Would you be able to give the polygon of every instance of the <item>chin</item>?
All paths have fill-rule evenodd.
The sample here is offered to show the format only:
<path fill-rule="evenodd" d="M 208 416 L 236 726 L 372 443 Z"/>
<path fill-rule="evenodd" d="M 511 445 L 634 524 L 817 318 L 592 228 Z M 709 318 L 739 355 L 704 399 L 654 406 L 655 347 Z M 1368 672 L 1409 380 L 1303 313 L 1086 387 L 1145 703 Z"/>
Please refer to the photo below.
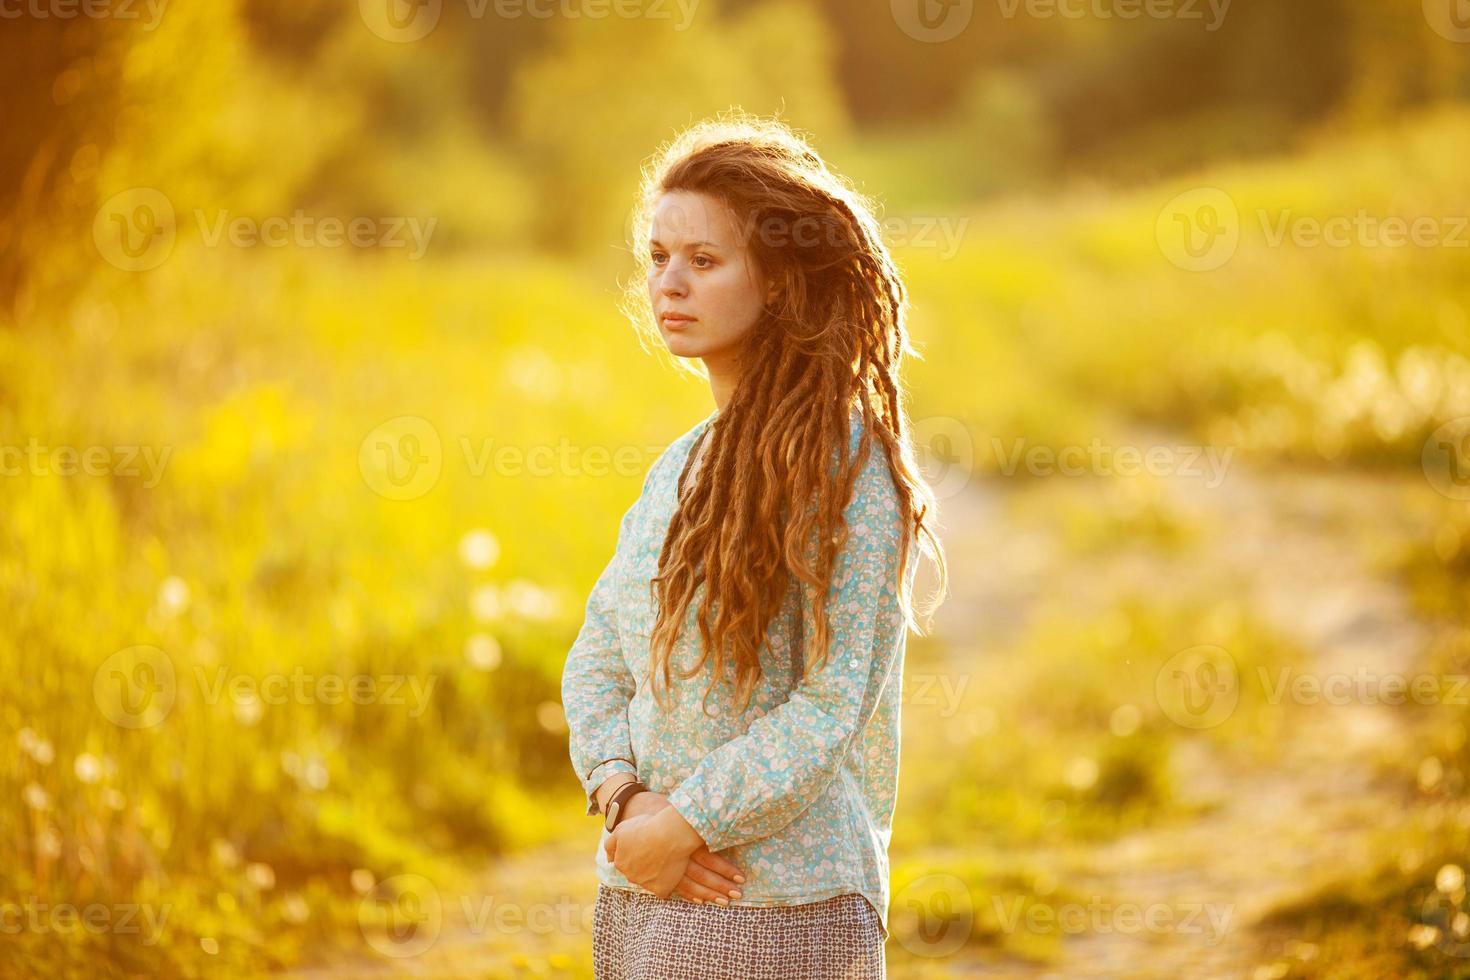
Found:
<path fill-rule="evenodd" d="M 677 334 L 666 334 L 665 339 L 666 346 L 671 354 L 681 357 L 698 357 L 708 353 L 705 349 L 706 345 L 693 338 Z"/>

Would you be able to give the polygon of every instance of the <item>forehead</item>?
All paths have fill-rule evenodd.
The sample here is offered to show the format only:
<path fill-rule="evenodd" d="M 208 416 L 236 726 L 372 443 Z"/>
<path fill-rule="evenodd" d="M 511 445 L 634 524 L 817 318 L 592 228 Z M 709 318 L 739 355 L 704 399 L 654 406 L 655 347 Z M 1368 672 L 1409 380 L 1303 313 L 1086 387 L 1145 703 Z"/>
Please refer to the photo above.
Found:
<path fill-rule="evenodd" d="M 676 247 L 683 242 L 706 241 L 730 248 L 739 247 L 739 238 L 736 217 L 729 207 L 716 198 L 700 193 L 685 191 L 672 191 L 662 195 L 656 203 L 652 216 L 651 237 L 667 247 Z"/>

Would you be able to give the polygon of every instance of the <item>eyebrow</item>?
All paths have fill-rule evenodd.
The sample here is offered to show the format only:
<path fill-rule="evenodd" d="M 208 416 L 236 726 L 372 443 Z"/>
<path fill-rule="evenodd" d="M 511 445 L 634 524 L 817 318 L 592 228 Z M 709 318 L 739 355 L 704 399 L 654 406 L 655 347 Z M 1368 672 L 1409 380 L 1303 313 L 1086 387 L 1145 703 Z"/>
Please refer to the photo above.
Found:
<path fill-rule="evenodd" d="M 719 248 L 724 248 L 718 243 L 710 241 L 694 241 L 685 246 L 690 248 L 704 246 Z M 660 247 L 664 247 L 662 243 L 656 239 L 650 239 L 650 245 L 656 245 Z"/>

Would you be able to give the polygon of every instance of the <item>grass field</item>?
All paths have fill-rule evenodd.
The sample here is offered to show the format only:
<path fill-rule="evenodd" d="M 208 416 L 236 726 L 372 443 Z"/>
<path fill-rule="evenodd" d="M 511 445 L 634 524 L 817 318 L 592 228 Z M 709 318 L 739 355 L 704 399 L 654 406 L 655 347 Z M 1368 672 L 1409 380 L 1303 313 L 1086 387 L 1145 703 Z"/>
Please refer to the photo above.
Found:
<path fill-rule="evenodd" d="M 368 258 L 337 252 L 238 250 L 182 236 L 171 259 L 144 275 L 102 265 L 81 293 L 33 295 L 21 321 L 0 328 L 0 423 L 12 468 L 0 483 L 0 665 L 14 678 L 0 707 L 0 790 L 0 890 L 27 905 L 135 909 L 141 932 L 44 921 L 3 940 L 22 973 L 53 976 L 243 976 L 360 951 L 381 881 L 409 872 L 463 890 L 492 867 L 586 831 L 566 755 L 558 676 L 587 594 L 653 456 L 709 409 L 708 391 L 645 354 L 616 312 L 616 283 L 576 262 L 527 254 Z M 1402 591 L 1414 633 L 1405 668 L 1443 678 L 1462 672 L 1469 650 L 1470 518 L 1423 456 L 1431 432 L 1470 410 L 1470 303 L 1462 162 L 1470 152 L 1470 112 L 1445 109 L 1379 133 L 1329 138 L 1302 156 L 1236 165 L 1118 194 L 1088 188 L 898 219 L 964 228 L 952 252 L 914 235 L 898 251 L 913 298 L 912 410 L 936 480 L 948 479 L 960 584 L 935 637 L 910 640 L 908 724 L 894 870 L 897 974 L 942 977 L 972 959 L 1065 964 L 1099 936 L 1007 926 L 991 897 L 1054 907 L 1137 886 L 1118 841 L 1166 842 L 1241 793 L 1281 760 L 1286 735 L 1327 753 L 1342 732 L 1306 705 L 1273 703 L 1262 679 L 1323 662 L 1323 639 L 1239 592 L 1292 552 L 1219 555 L 1233 541 L 1281 541 L 1313 569 L 1367 556 L 1345 599 Z M 1260 892 L 1273 902 L 1231 946 L 1261 976 L 1466 976 L 1465 888 L 1456 875 L 1470 833 L 1465 708 L 1440 703 L 1391 711 L 1361 823 L 1402 821 L 1408 836 L 1347 851 L 1315 893 Z M 1007 463 L 1015 449 L 1087 446 L 1216 447 L 1233 453 L 1219 485 L 1180 496 L 1178 474 L 1070 477 Z M 1243 680 L 1230 722 L 1196 730 L 1177 722 L 1155 679 L 1172 653 L 1204 643 L 1228 649 Z M 1311 244 L 1310 222 L 1359 215 L 1434 219 L 1434 245 Z M 940 954 L 917 937 L 938 874 L 954 874 L 975 904 L 962 945 Z M 570 934 L 559 949 L 479 973 L 588 976 L 584 935 Z M 1222 216 L 1239 244 L 1197 255 L 1174 232 Z M 1289 535 L 1332 511 L 1331 551 Z M 1047 600 L 1010 623 L 1008 587 Z M 1284 824 L 1256 840 L 1264 853 L 1295 838 Z M 1271 490 L 1239 504 L 1241 470 Z M 1387 481 L 1381 495 L 1358 494 L 1361 479 Z"/>

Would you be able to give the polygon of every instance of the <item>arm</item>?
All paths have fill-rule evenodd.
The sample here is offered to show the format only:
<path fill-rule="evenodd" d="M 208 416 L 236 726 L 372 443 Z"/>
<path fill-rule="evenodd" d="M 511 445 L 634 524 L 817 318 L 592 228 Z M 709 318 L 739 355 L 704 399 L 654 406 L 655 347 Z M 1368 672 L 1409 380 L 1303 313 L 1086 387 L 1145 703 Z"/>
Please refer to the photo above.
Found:
<path fill-rule="evenodd" d="M 562 678 L 561 697 L 570 733 L 569 746 L 572 764 L 588 796 L 588 816 L 601 812 L 602 802 L 619 783 L 637 774 L 626 711 L 636 690 L 636 682 L 626 665 L 618 638 L 613 604 L 613 575 L 617 560 L 616 551 L 591 590 L 582 626 L 568 654 Z M 618 542 L 620 549 L 637 503 L 626 511 L 621 521 Z"/>
<path fill-rule="evenodd" d="M 827 660 L 795 686 L 788 700 L 752 723 L 745 733 L 714 750 L 669 796 L 673 807 L 714 852 L 772 835 L 798 817 L 829 787 L 855 739 L 873 715 L 879 699 L 902 649 L 904 622 L 897 596 L 901 526 L 897 497 L 880 447 L 875 446 L 856 482 L 853 499 L 844 512 L 851 533 L 835 564 L 827 599 L 830 632 Z"/>

